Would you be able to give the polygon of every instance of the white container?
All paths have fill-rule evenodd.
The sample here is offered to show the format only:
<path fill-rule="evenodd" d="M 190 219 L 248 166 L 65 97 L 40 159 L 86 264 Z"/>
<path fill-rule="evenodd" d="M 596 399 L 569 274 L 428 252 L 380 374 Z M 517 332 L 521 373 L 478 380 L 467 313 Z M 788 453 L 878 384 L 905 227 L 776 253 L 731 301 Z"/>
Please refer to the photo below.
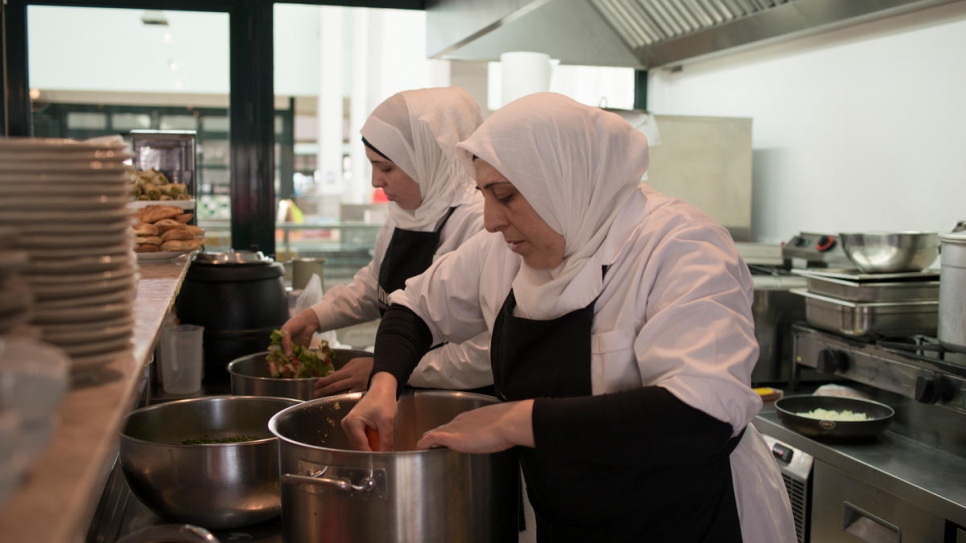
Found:
<path fill-rule="evenodd" d="M 175 326 L 167 326 L 162 329 L 159 345 L 161 380 L 164 393 L 169 395 L 180 396 L 195 394 L 200 391 L 203 372 L 203 335 L 204 327 L 199 325 L 184 324 Z"/>

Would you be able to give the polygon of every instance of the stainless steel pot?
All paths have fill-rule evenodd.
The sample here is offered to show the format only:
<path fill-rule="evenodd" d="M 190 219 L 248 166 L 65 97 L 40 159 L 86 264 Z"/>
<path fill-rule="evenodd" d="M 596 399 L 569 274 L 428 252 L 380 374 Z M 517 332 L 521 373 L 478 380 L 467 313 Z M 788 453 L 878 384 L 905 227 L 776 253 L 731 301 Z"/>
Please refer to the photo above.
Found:
<path fill-rule="evenodd" d="M 283 530 L 285 543 L 317 542 L 344 543 L 367 541 L 392 542 L 515 542 L 518 536 L 519 470 L 514 450 L 491 454 L 462 454 L 448 449 L 412 450 L 422 433 L 448 421 L 462 412 L 498 402 L 494 397 L 464 392 L 418 391 L 405 394 L 399 400 L 395 436 L 396 452 L 365 452 L 352 450 L 339 422 L 361 398 L 362 393 L 342 394 L 314 400 L 285 410 L 272 417 L 268 427 L 279 439 Z"/>
<path fill-rule="evenodd" d="M 137 409 L 127 416 L 120 437 L 119 461 L 131 490 L 143 504 L 167 520 L 201 526 L 213 530 L 239 527 L 264 521 L 279 515 L 281 506 L 278 485 L 278 442 L 268 429 L 269 419 L 282 409 L 301 403 L 295 399 L 233 396 L 213 396 L 175 401 Z M 200 444 L 181 444 L 182 440 L 215 440 L 248 435 L 254 440 L 236 443 Z"/>
<path fill-rule="evenodd" d="M 262 351 L 233 360 L 227 366 L 227 370 L 231 377 L 231 390 L 233 395 L 262 396 L 267 396 L 291 398 L 302 400 L 309 400 L 313 399 L 314 384 L 317 378 L 276 378 L 272 377 L 266 361 L 267 351 Z M 350 359 L 361 357 L 371 357 L 372 353 L 360 350 L 342 349 L 333 349 L 333 364 L 336 369 L 343 367 Z"/>
<path fill-rule="evenodd" d="M 939 306 L 938 339 L 945 348 L 960 352 L 966 352 L 966 232 L 955 232 L 940 235 L 941 247 L 941 256 Z"/>

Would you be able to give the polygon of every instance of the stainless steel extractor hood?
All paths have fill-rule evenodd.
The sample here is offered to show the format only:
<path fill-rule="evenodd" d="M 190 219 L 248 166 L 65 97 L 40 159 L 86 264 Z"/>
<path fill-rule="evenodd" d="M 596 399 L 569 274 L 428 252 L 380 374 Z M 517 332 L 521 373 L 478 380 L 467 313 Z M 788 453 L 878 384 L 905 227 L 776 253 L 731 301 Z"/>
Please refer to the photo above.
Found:
<path fill-rule="evenodd" d="M 427 49 L 430 57 L 455 60 L 499 60 L 500 53 L 512 51 L 533 51 L 545 53 L 565 64 L 613 66 L 649 69 L 841 27 L 953 2 L 958 0 L 427 0 Z"/>

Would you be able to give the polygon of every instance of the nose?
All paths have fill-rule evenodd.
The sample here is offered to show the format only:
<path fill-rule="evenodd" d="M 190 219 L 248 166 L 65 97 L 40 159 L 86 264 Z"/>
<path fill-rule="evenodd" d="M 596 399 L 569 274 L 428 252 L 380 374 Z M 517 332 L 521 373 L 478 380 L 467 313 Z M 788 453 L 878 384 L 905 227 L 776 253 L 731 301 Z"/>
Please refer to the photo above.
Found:
<path fill-rule="evenodd" d="M 371 177 L 371 186 L 374 188 L 385 188 L 387 185 L 385 181 L 384 177 L 377 169 L 373 169 Z"/>
<path fill-rule="evenodd" d="M 485 230 L 492 233 L 500 232 L 506 228 L 508 224 L 505 213 L 500 209 L 496 203 L 493 203 L 491 196 L 484 199 L 484 210 L 483 217 Z"/>

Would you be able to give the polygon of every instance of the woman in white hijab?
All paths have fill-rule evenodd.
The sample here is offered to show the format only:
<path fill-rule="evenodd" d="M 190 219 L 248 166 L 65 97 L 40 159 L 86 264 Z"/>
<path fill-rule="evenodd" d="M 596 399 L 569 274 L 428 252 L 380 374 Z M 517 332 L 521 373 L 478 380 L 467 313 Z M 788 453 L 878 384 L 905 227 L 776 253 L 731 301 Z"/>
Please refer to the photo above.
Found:
<path fill-rule="evenodd" d="M 388 199 L 389 219 L 377 237 L 373 259 L 368 266 L 358 271 L 350 284 L 331 287 L 317 304 L 295 316 L 282 326 L 283 347 L 290 356 L 292 342 L 308 345 L 314 333 L 375 320 L 388 308 L 388 293 L 403 287 L 406 280 L 424 271 L 437 257 L 455 249 L 482 229 L 482 198 L 474 194 L 472 178 L 457 160 L 455 145 L 472 134 L 482 120 L 480 108 L 469 93 L 456 87 L 404 91 L 390 97 L 374 109 L 361 130 L 368 158 L 373 166 L 372 186 L 383 189 Z M 486 387 L 492 383 L 488 354 L 489 336 L 485 334 L 458 345 L 450 343 L 442 345 L 428 353 L 410 379 L 410 384 L 417 387 L 468 389 Z M 372 358 L 357 358 L 315 383 L 315 396 L 365 389 L 372 364 Z"/>
<path fill-rule="evenodd" d="M 492 333 L 491 358 L 496 392 L 503 403 L 470 411 L 425 434 L 416 447 L 447 447 L 466 453 L 488 453 L 517 446 L 537 524 L 537 541 L 617 541 L 790 543 L 796 539 L 789 501 L 779 471 L 759 433 L 749 423 L 762 406 L 749 381 L 758 351 L 751 315 L 752 280 L 727 231 L 698 209 L 639 185 L 648 163 L 647 139 L 618 116 L 548 92 L 520 98 L 497 111 L 459 147 L 485 199 L 485 231 L 439 261 L 395 294 L 378 331 L 370 390 L 341 423 L 357 448 L 367 450 L 366 431 L 378 430 L 380 450 L 392 450 L 396 395 L 422 351 L 441 340 L 460 341 L 488 329 Z"/>

